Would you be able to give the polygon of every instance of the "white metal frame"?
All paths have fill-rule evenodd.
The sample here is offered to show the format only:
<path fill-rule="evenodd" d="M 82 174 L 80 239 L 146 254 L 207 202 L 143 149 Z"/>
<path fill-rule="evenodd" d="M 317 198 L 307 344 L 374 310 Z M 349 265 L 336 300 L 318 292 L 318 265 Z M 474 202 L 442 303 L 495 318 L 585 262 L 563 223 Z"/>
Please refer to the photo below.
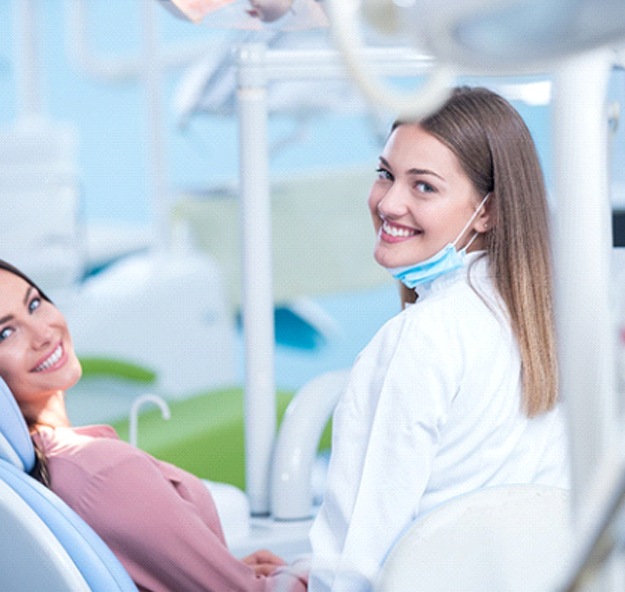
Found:
<path fill-rule="evenodd" d="M 269 175 L 267 86 L 271 80 L 327 79 L 347 77 L 339 54 L 334 51 L 270 50 L 261 44 L 244 44 L 239 48 L 237 61 L 238 73 L 241 216 L 241 240 L 243 245 L 242 280 L 245 346 L 245 400 L 246 482 L 252 513 L 256 515 L 270 514 L 270 468 L 276 428 L 276 410 L 274 364 L 274 341 L 271 245 L 271 207 Z M 380 70 L 387 76 L 406 76 L 424 73 L 431 63 L 430 58 L 411 49 L 368 49 L 362 53 L 366 66 L 373 71 Z"/>
<path fill-rule="evenodd" d="M 556 284 L 556 309 L 558 321 L 560 380 L 567 413 L 572 463 L 572 520 L 578 536 L 578 550 L 562 590 L 578 590 L 589 584 L 591 572 L 600 569 L 615 547 L 607 541 L 608 526 L 618 519 L 623 501 L 623 452 L 618 445 L 619 422 L 616 379 L 615 329 L 610 307 L 610 252 L 612 245 L 611 212 L 608 181 L 608 122 L 606 102 L 608 79 L 615 56 L 611 50 L 601 49 L 568 59 L 556 68 L 553 110 L 557 210 L 555 234 Z M 597 488 L 597 478 L 607 478 L 597 469 L 610 455 L 615 457 L 610 462 L 619 466 L 613 483 L 603 483 L 601 488 L 609 491 L 606 500 L 591 500 L 591 492 Z M 615 589 L 609 578 L 621 578 L 620 565 L 607 563 L 608 568 L 592 589 Z"/>
<path fill-rule="evenodd" d="M 561 379 L 561 391 L 566 402 L 573 463 L 573 504 L 576 511 L 583 505 L 585 494 L 593 478 L 597 463 L 615 437 L 617 410 L 616 400 L 615 331 L 610 313 L 610 251 L 612 247 L 611 210 L 608 186 L 608 122 L 606 101 L 608 80 L 614 55 L 605 49 L 569 59 L 556 69 L 553 110 L 556 196 L 555 256 L 556 270 L 556 291 Z"/>

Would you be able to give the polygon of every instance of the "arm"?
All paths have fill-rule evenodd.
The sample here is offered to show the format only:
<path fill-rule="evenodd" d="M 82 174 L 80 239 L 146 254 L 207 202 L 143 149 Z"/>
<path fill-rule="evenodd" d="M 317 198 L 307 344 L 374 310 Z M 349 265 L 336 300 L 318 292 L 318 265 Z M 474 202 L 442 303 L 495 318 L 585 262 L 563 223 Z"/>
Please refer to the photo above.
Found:
<path fill-rule="evenodd" d="M 141 454 L 129 454 L 92 477 L 76 509 L 112 549 L 125 566 L 136 583 L 151 590 L 183 590 L 187 592 L 212 590 L 261 591 L 272 589 L 277 582 L 285 580 L 293 591 L 299 582 L 281 570 L 269 579 L 256 574 L 253 567 L 234 557 L 226 547 L 210 493 L 201 483 L 188 474 L 179 480 L 166 478 L 152 458 Z M 249 560 L 266 563 L 267 556 L 254 556 Z"/>
<path fill-rule="evenodd" d="M 369 590 L 390 548 L 418 512 L 420 499 L 427 484 L 441 429 L 446 419 L 448 406 L 456 389 L 457 377 L 442 365 L 436 330 L 431 340 L 423 325 L 400 315 L 384 326 L 359 357 L 353 369 L 348 389 L 338 406 L 334 416 L 332 454 L 323 506 L 311 532 L 314 559 L 310 582 L 311 591 L 352 589 Z M 445 352 L 448 361 L 453 352 Z"/>

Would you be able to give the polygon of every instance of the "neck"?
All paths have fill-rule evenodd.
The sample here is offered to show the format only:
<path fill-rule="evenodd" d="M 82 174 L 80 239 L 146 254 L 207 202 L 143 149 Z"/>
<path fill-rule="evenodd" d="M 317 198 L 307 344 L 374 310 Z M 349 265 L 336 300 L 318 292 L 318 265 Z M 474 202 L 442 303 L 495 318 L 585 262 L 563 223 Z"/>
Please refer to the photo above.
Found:
<path fill-rule="evenodd" d="M 27 419 L 31 430 L 35 432 L 38 427 L 46 426 L 55 428 L 60 427 L 70 427 L 71 425 L 67 414 L 67 410 L 65 404 L 65 395 L 63 391 L 56 391 L 49 396 L 41 405 L 35 406 L 30 406 L 22 411 Z"/>
<path fill-rule="evenodd" d="M 484 234 L 478 233 L 470 243 L 466 247 L 468 253 L 485 249 L 485 245 Z"/>

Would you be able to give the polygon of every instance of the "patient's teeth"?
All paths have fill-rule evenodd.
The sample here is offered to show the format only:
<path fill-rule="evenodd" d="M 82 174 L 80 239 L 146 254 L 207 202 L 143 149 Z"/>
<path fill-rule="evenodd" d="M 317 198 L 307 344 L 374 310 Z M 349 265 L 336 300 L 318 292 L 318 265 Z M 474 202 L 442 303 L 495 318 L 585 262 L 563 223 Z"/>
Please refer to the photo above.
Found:
<path fill-rule="evenodd" d="M 35 372 L 39 372 L 45 370 L 53 365 L 61 358 L 62 352 L 62 347 L 60 344 L 55 350 L 45 361 L 35 368 Z"/>

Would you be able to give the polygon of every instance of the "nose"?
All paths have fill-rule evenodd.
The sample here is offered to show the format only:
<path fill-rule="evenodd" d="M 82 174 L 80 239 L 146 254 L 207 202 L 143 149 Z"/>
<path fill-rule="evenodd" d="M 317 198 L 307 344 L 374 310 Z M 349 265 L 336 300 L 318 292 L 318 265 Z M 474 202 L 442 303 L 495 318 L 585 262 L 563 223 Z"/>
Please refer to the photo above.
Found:
<path fill-rule="evenodd" d="M 386 191 L 379 196 L 376 207 L 378 214 L 385 218 L 394 219 L 401 218 L 407 211 L 406 193 L 400 183 L 395 182 L 386 189 Z"/>
<path fill-rule="evenodd" d="M 29 329 L 32 347 L 37 350 L 42 349 L 49 345 L 53 340 L 53 330 L 49 323 L 38 320 L 32 319 L 29 325 Z"/>

